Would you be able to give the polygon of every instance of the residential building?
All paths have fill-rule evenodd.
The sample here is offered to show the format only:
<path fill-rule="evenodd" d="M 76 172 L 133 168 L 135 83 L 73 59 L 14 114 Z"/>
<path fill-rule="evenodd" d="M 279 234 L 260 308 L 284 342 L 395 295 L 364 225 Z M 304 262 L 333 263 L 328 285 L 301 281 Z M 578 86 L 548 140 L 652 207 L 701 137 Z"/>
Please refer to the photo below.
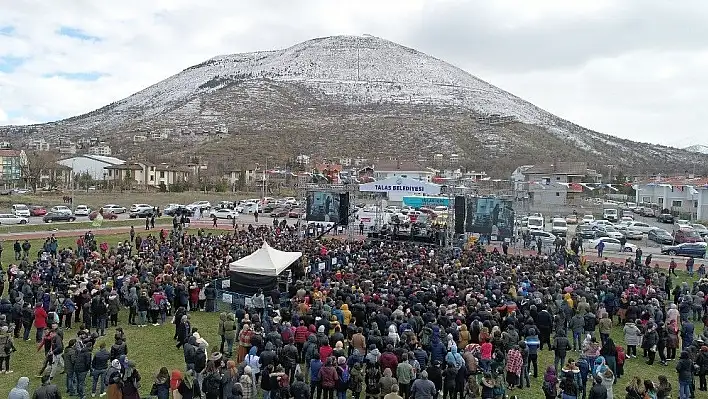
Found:
<path fill-rule="evenodd" d="M 584 190 L 584 186 L 580 184 L 589 180 L 596 181 L 598 174 L 593 170 L 588 169 L 586 163 L 582 162 L 557 162 L 550 164 L 543 164 L 535 165 L 516 175 L 525 176 L 525 181 L 528 185 L 528 198 L 533 204 L 547 206 L 573 204 L 578 202 Z"/>
<path fill-rule="evenodd" d="M 303 166 L 309 165 L 311 162 L 311 157 L 307 155 L 301 154 L 296 157 L 296 163 Z"/>
<path fill-rule="evenodd" d="M 72 143 L 69 144 L 58 146 L 58 150 L 60 154 L 65 155 L 73 155 L 77 153 L 77 145 Z"/>
<path fill-rule="evenodd" d="M 38 139 L 33 139 L 29 140 L 27 145 L 29 150 L 38 151 L 48 151 L 50 148 L 50 144 L 42 138 Z"/>
<path fill-rule="evenodd" d="M 2 165 L 2 169 L 0 171 L 0 184 L 6 189 L 15 187 L 22 182 L 23 176 L 23 170 L 28 164 L 27 154 L 22 150 L 0 149 L 0 165 Z"/>
<path fill-rule="evenodd" d="M 0 144 L 0 149 L 11 149 L 12 147 L 11 143 L 7 141 L 1 141 Z"/>
<path fill-rule="evenodd" d="M 360 157 L 358 157 L 353 160 L 353 165 L 356 166 L 362 166 L 367 164 L 368 163 L 368 159 Z"/>
<path fill-rule="evenodd" d="M 73 175 L 77 175 L 86 172 L 95 180 L 106 180 L 107 176 L 106 166 L 107 167 L 125 164 L 125 161 L 114 157 L 97 155 L 82 155 L 68 158 L 58 161 L 58 163 L 71 168 Z"/>
<path fill-rule="evenodd" d="M 110 146 L 106 145 L 100 145 L 98 146 L 90 147 L 87 152 L 91 155 L 110 156 L 112 153 Z"/>
<path fill-rule="evenodd" d="M 106 167 L 108 179 L 114 181 L 130 181 L 133 185 L 145 187 L 160 187 L 163 185 L 167 188 L 174 183 L 185 182 L 189 179 L 192 171 L 189 167 L 183 166 L 175 166 L 164 163 L 158 164 L 154 164 L 147 162 L 134 162 Z"/>
<path fill-rule="evenodd" d="M 133 138 L 133 142 L 136 143 L 146 142 L 147 140 L 147 136 L 143 135 L 134 135 Z"/>
<path fill-rule="evenodd" d="M 339 163 L 342 167 L 348 167 L 352 166 L 352 158 L 346 157 L 342 157 L 338 159 Z"/>
<path fill-rule="evenodd" d="M 37 187 L 50 189 L 55 188 L 70 188 L 72 179 L 72 168 L 58 163 L 57 163 L 55 167 L 47 170 L 42 170 Z"/>
<path fill-rule="evenodd" d="M 153 132 L 150 134 L 150 138 L 153 140 L 164 140 L 168 139 L 169 135 L 169 133 L 168 132 L 163 130 L 164 131 L 157 132 Z"/>
<path fill-rule="evenodd" d="M 672 177 L 666 178 L 657 177 L 657 178 L 643 181 L 633 185 L 635 192 L 635 201 L 639 204 L 656 204 L 661 211 L 667 209 L 670 211 L 695 220 L 708 220 L 708 178 L 698 177 Z"/>
<path fill-rule="evenodd" d="M 332 184 L 340 184 L 340 174 L 342 170 L 342 165 L 331 163 L 324 163 L 320 164 L 316 164 L 315 171 L 323 176 Z"/>
<path fill-rule="evenodd" d="M 399 177 L 408 178 L 427 182 L 431 182 L 436 173 L 433 170 L 425 167 L 417 163 L 406 161 L 395 161 L 391 162 L 377 162 L 373 167 L 373 176 L 375 180 L 381 180 L 396 176 Z"/>

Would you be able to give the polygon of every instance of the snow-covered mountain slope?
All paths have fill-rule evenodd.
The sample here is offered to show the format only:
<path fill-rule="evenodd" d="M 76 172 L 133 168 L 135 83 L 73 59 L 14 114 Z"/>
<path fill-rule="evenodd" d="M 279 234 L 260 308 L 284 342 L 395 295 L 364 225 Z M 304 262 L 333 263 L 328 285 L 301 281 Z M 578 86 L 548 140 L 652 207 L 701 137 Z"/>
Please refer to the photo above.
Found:
<path fill-rule="evenodd" d="M 594 164 L 624 164 L 637 168 L 684 168 L 680 164 L 694 161 L 695 155 L 675 148 L 641 144 L 588 130 L 549 113 L 450 64 L 420 52 L 380 38 L 367 36 L 337 36 L 313 39 L 282 50 L 218 56 L 180 72 L 127 98 L 81 116 L 30 128 L 42 134 L 55 132 L 106 137 L 131 136 L 137 131 L 149 132 L 161 129 L 176 131 L 228 131 L 230 135 L 258 133 L 258 142 L 266 141 L 274 147 L 287 146 L 289 151 L 358 156 L 360 151 L 379 151 L 390 156 L 425 156 L 442 148 L 484 159 L 508 159 L 524 163 L 547 162 L 552 159 L 585 159 Z M 213 151 L 224 151 L 226 147 L 260 157 L 253 139 L 241 138 L 236 145 L 221 137 Z M 400 142 L 411 142 L 414 146 L 401 146 Z"/>
<path fill-rule="evenodd" d="M 704 154 L 708 154 L 708 145 L 704 145 L 698 144 L 697 145 L 693 145 L 688 147 L 685 147 L 684 150 L 696 153 Z"/>

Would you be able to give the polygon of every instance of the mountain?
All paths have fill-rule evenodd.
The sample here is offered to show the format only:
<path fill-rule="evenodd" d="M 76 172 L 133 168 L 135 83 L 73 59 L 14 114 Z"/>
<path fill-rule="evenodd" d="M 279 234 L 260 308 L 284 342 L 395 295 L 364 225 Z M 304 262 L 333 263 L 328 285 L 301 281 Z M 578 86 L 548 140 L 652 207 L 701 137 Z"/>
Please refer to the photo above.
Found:
<path fill-rule="evenodd" d="M 694 145 L 687 147 L 685 147 L 684 150 L 691 152 L 703 154 L 708 154 L 708 146 L 706 145 L 696 144 L 698 145 Z"/>
<path fill-rule="evenodd" d="M 439 59 L 381 38 L 366 35 L 317 38 L 281 50 L 219 56 L 198 64 L 124 99 L 83 115 L 43 125 L 0 128 L 0 132 L 11 137 L 95 137 L 109 142 L 118 156 L 134 155 L 173 160 L 196 155 L 225 166 L 257 162 L 268 156 L 285 160 L 302 153 L 316 156 L 414 159 L 431 157 L 434 153 L 463 155 L 463 164 L 506 177 L 517 165 L 564 160 L 583 160 L 598 168 L 611 164 L 629 172 L 659 172 L 684 171 L 687 164 L 707 165 L 708 157 L 670 147 L 635 142 L 591 131 L 554 115 Z M 157 142 L 132 143 L 133 135 L 156 133 L 169 133 L 169 138 Z"/>

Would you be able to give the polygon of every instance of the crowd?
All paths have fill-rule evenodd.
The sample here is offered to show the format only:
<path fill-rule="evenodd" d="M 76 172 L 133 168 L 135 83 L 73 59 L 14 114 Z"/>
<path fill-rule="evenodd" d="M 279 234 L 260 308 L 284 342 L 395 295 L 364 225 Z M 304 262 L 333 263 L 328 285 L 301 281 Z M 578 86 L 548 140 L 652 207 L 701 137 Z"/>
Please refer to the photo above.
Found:
<path fill-rule="evenodd" d="M 550 256 L 511 255 L 477 246 L 452 250 L 427 245 L 389 241 L 354 241 L 298 236 L 298 229 L 283 224 L 240 229 L 225 234 L 187 234 L 178 223 L 174 229 L 144 236 L 132 232 L 131 239 L 113 246 L 97 242 L 90 232 L 77 239 L 75 249 L 54 249 L 51 236 L 33 259 L 23 257 L 7 268 L 8 293 L 0 302 L 0 371 L 10 374 L 16 339 L 35 340 L 46 357 L 40 372 L 43 385 L 35 390 L 36 399 L 57 398 L 60 394 L 54 382 L 62 371 L 68 395 L 136 399 L 142 385 L 150 385 L 150 395 L 160 398 L 254 399 L 262 394 L 265 399 L 344 399 L 348 396 L 358 399 L 455 399 L 523 397 L 529 388 L 549 398 L 691 398 L 705 389 L 708 370 L 708 315 L 705 298 L 708 281 L 678 282 L 671 275 L 636 258 L 621 264 L 588 261 L 563 246 Z M 226 276 L 229 262 L 259 249 L 264 239 L 277 249 L 303 251 L 303 261 L 293 266 L 293 282 L 284 293 L 277 288 L 254 294 L 247 306 L 218 314 L 219 349 L 211 349 L 197 329 L 217 329 L 213 326 L 192 326 L 190 314 L 198 309 L 218 313 L 217 291 L 210 282 Z M 130 339 L 118 324 L 118 313 L 126 311 L 130 325 L 174 323 L 175 346 L 184 353 L 184 368 L 169 370 L 163 366 L 154 377 L 141 374 L 127 352 Z M 649 366 L 663 368 L 657 381 L 624 375 L 624 366 L 641 355 Z M 29 380 L 22 376 L 9 398 L 26 398 Z M 540 351 L 553 351 L 554 364 L 539 364 Z M 108 331 L 115 333 L 110 347 L 96 341 Z M 624 345 L 614 343 L 616 326 L 621 326 Z"/>

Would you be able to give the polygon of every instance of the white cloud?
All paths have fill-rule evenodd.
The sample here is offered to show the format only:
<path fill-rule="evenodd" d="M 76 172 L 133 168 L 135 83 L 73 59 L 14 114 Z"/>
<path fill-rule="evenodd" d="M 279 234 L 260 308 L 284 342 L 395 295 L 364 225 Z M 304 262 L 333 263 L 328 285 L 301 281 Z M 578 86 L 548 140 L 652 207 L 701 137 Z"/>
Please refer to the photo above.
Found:
<path fill-rule="evenodd" d="M 627 138 L 673 145 L 688 145 L 704 137 L 702 119 L 708 84 L 703 72 L 708 62 L 708 35 L 701 35 L 708 7 L 698 0 L 685 0 L 683 7 L 667 6 L 660 0 L 616 2 L 608 0 L 589 2 L 500 0 L 495 2 L 452 0 L 407 0 L 342 2 L 325 0 L 281 1 L 164 0 L 142 1 L 81 0 L 62 2 L 0 0 L 0 27 L 14 27 L 10 35 L 0 34 L 0 124 L 47 121 L 87 112 L 127 96 L 147 86 L 216 55 L 281 48 L 318 36 L 368 33 L 404 44 L 448 61 L 558 115 L 596 130 Z M 57 34 L 64 26 L 101 39 L 88 42 Z M 104 75 L 94 81 L 80 81 L 52 75 L 98 73 Z M 10 72 L 2 72 L 2 57 L 23 58 L 24 62 Z"/>

